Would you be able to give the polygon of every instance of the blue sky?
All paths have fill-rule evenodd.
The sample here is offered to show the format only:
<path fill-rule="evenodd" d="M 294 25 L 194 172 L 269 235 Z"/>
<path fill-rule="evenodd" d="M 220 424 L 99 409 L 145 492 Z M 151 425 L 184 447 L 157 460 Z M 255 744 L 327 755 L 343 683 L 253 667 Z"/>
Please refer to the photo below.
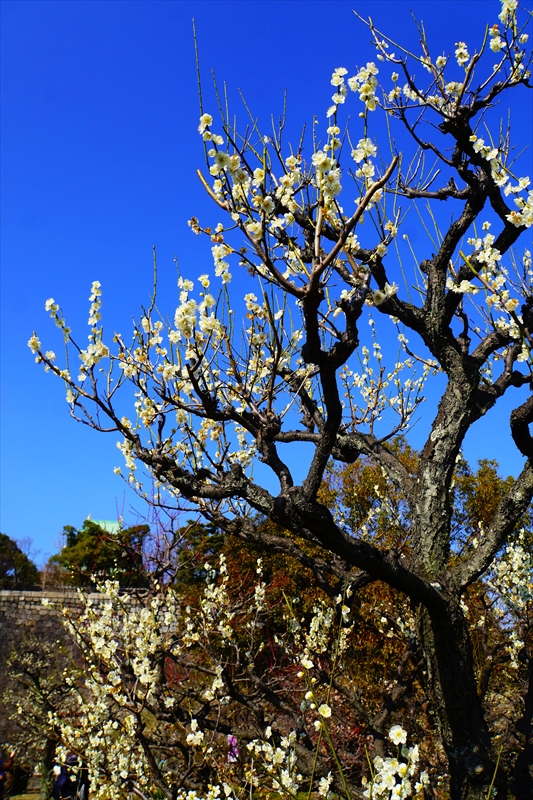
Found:
<path fill-rule="evenodd" d="M 350 69 L 376 57 L 366 30 L 350 11 L 354 8 L 385 31 L 415 47 L 418 38 L 408 10 L 424 20 L 429 41 L 449 53 L 460 38 L 476 44 L 499 13 L 499 3 L 486 0 L 373 0 L 221 1 L 130 0 L 2 0 L 2 99 L 1 530 L 16 539 L 32 537 L 37 562 L 58 550 L 63 525 L 80 526 L 88 514 L 99 519 L 135 519 L 132 506 L 143 512 L 141 502 L 127 493 L 112 468 L 122 462 L 113 435 L 99 435 L 69 419 L 62 385 L 33 364 L 26 342 L 34 329 L 44 343 L 58 349 L 55 329 L 44 310 L 44 300 L 54 296 L 74 330 L 85 336 L 89 288 L 95 278 L 103 283 L 104 316 L 109 329 L 128 331 L 131 318 L 148 299 L 152 280 L 152 246 L 156 244 L 163 291 L 169 293 L 167 307 L 173 308 L 174 255 L 184 270 L 205 271 L 211 264 L 208 244 L 191 234 L 186 221 L 193 215 L 216 222 L 214 211 L 196 177 L 195 168 L 203 166 L 203 148 L 197 132 L 198 104 L 191 19 L 196 19 L 207 106 L 213 106 L 209 72 L 213 68 L 219 82 L 226 81 L 236 109 L 238 87 L 263 123 L 282 110 L 283 91 L 287 88 L 290 122 L 295 128 L 329 105 L 331 70 L 344 63 Z M 506 435 L 509 404 L 490 414 L 464 446 L 468 458 L 497 457 L 506 473 L 517 473 L 522 462 Z M 526 104 L 516 104 L 513 119 L 526 144 L 532 113 Z"/>

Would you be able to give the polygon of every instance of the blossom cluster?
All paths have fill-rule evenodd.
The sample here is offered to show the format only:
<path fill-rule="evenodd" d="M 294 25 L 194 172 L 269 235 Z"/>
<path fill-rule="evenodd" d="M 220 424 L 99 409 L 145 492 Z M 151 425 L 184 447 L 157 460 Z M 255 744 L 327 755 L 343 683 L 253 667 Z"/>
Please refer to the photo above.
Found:
<path fill-rule="evenodd" d="M 338 106 L 344 104 L 346 100 L 348 92 L 348 88 L 352 91 L 359 94 L 359 99 L 365 105 L 365 109 L 369 111 L 375 110 L 378 104 L 378 100 L 376 94 L 378 84 L 376 76 L 379 72 L 374 62 L 368 62 L 365 67 L 360 68 L 356 74 L 346 80 L 345 77 L 349 71 L 344 67 L 339 67 L 334 70 L 331 79 L 331 83 L 335 88 L 335 92 L 332 97 L 333 105 L 328 109 L 327 114 L 328 118 L 332 116 L 337 112 Z"/>
<path fill-rule="evenodd" d="M 392 75 L 393 89 L 386 94 L 388 102 L 403 110 L 409 107 L 409 102 L 435 110 L 445 115 L 453 113 L 461 99 L 472 84 L 475 65 L 480 55 L 476 53 L 472 58 L 465 41 L 455 42 L 455 62 L 464 72 L 464 77 L 460 80 L 445 80 L 445 69 L 449 64 L 446 55 L 440 55 L 435 59 L 431 58 L 426 40 L 422 38 L 423 54 L 415 58 L 432 77 L 432 84 L 425 90 L 415 84 L 412 77 L 407 75 L 408 80 L 402 88 L 397 83 L 399 76 L 395 70 Z M 523 46 L 528 42 L 528 34 L 519 30 L 516 21 L 517 3 L 502 0 L 502 9 L 498 17 L 503 26 L 502 31 L 496 23 L 489 28 L 489 49 L 496 54 L 501 54 L 501 61 L 494 66 L 491 78 L 495 77 L 506 64 L 510 67 L 509 84 L 518 83 L 529 77 L 530 72 L 526 67 L 527 58 Z M 374 43 L 377 50 L 379 59 L 388 61 L 396 66 L 403 63 L 394 54 L 388 53 L 389 43 L 374 31 Z M 491 166 L 494 179 L 504 181 L 506 172 L 497 159 Z M 486 152 L 494 152 L 494 147 L 490 146 Z"/>
<path fill-rule="evenodd" d="M 188 751 L 189 765 L 212 765 L 220 780 L 205 787 L 202 795 L 183 787 L 178 794 L 179 799 L 229 797 L 241 798 L 246 786 L 278 792 L 297 792 L 304 780 L 296 731 L 281 732 L 275 714 L 260 736 L 249 739 L 244 748 L 239 747 L 239 738 L 232 735 L 231 757 L 225 757 L 224 738 L 205 725 L 206 709 L 213 708 L 214 718 L 227 725 L 233 715 L 225 712 L 235 700 L 226 678 L 233 646 L 238 653 L 237 630 L 249 632 L 249 651 L 238 656 L 248 660 L 248 668 L 253 670 L 254 658 L 262 651 L 256 629 L 265 611 L 265 586 L 261 559 L 257 564 L 258 579 L 246 604 L 233 604 L 229 594 L 229 576 L 225 558 L 221 556 L 215 568 L 208 561 L 204 566 L 206 582 L 197 605 L 183 607 L 172 587 L 155 584 L 155 590 L 144 597 L 123 593 L 116 582 L 107 581 L 98 586 L 98 595 L 78 594 L 82 607 L 81 615 L 64 608 L 62 622 L 83 653 L 83 669 L 68 673 L 67 681 L 78 708 L 65 715 L 60 709 L 49 718 L 62 739 L 55 756 L 63 764 L 69 751 L 83 755 L 96 798 L 118 797 L 126 784 L 144 793 L 150 792 L 155 776 L 152 764 L 158 763 L 158 779 L 170 785 L 178 767 L 170 754 L 179 740 L 178 754 Z M 303 652 L 294 651 L 294 658 L 302 662 L 325 655 L 339 635 L 333 622 L 334 606 L 316 605 L 308 628 L 301 628 Z M 305 700 L 317 720 L 316 729 L 328 732 L 324 726 L 333 714 L 331 698 L 317 700 L 320 690 L 315 677 L 309 677 Z M 173 680 L 169 664 L 185 662 L 190 673 L 198 665 L 197 681 L 189 692 L 187 682 Z M 319 796 L 327 796 L 335 776 L 330 772 L 314 775 Z M 343 629 L 347 628 L 349 609 L 338 597 Z M 144 708 L 157 718 L 157 728 L 145 727 Z M 397 726 L 391 730 L 391 739 L 395 740 Z M 313 667 L 307 663 L 305 675 Z M 162 760 L 159 752 L 168 753 Z"/>
<path fill-rule="evenodd" d="M 425 787 L 429 786 L 429 777 L 426 771 L 421 772 L 417 781 L 413 784 L 413 779 L 419 769 L 419 752 L 418 745 L 406 747 L 407 733 L 400 725 L 393 725 L 389 731 L 388 738 L 395 744 L 399 746 L 399 758 L 376 756 L 373 761 L 373 767 L 371 781 L 365 781 L 366 787 L 363 796 L 367 798 L 382 798 L 386 800 L 401 800 L 422 794 Z"/>

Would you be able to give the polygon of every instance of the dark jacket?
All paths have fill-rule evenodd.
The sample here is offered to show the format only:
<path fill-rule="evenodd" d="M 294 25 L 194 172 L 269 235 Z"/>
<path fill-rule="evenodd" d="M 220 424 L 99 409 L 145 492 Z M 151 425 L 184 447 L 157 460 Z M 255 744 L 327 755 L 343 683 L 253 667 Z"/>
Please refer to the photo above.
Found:
<path fill-rule="evenodd" d="M 7 778 L 7 774 L 11 769 L 13 765 L 14 759 L 11 755 L 6 761 L 3 756 L 0 756 L 0 800 L 3 800 Z"/>

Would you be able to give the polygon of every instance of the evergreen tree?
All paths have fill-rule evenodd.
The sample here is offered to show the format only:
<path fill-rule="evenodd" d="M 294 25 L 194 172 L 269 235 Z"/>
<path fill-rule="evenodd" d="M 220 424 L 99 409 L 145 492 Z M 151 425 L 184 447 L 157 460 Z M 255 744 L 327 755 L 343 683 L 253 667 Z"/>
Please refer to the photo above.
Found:
<path fill-rule="evenodd" d="M 39 572 L 36 566 L 21 549 L 17 543 L 5 534 L 0 533 L 0 589 L 17 590 L 32 588 L 38 583 Z"/>
<path fill-rule="evenodd" d="M 115 534 L 110 533 L 94 521 L 87 519 L 79 530 L 70 525 L 63 528 L 66 542 L 60 553 L 51 557 L 49 564 L 61 566 L 65 571 L 65 583 L 78 586 L 87 586 L 96 579 L 117 579 L 123 588 L 139 588 L 148 584 L 143 566 L 143 548 L 144 540 L 149 531 L 149 525 L 139 525 L 120 530 Z"/>

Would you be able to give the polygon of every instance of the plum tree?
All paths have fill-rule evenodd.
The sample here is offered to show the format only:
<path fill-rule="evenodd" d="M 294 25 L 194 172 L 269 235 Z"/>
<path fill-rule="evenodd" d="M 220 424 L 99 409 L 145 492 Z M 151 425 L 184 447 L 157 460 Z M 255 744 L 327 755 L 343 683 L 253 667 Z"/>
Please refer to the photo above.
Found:
<path fill-rule="evenodd" d="M 92 285 L 89 346 L 77 346 L 59 305 L 50 297 L 45 306 L 82 362 L 77 376 L 57 365 L 53 351 L 44 351 L 36 334 L 28 342 L 38 361 L 65 383 L 72 415 L 97 429 L 119 433 L 130 484 L 148 500 L 154 497 L 136 471 L 140 463 L 155 480 L 155 502 L 198 511 L 215 528 L 270 551 L 289 554 L 311 567 L 316 579 L 337 578 L 352 590 L 379 580 L 406 597 L 414 610 L 434 716 L 448 760 L 452 798 L 476 798 L 492 784 L 504 797 L 506 777 L 498 763 L 490 728 L 479 694 L 464 596 L 475 581 L 493 569 L 533 497 L 532 378 L 533 294 L 530 250 L 516 247 L 533 222 L 533 194 L 512 155 L 512 137 L 492 108 L 504 109 L 508 95 L 530 88 L 530 58 L 516 0 L 503 0 L 498 17 L 473 55 L 464 41 L 455 44 L 454 56 L 435 55 L 421 27 L 419 53 L 410 52 L 368 23 L 380 67 L 370 61 L 350 75 L 346 67 L 335 68 L 330 79 L 334 89 L 324 131 L 320 122 L 292 148 L 283 143 L 284 121 L 266 137 L 254 119 L 240 132 L 222 102 L 220 124 L 201 107 L 199 132 L 205 145 L 209 177 L 198 174 L 223 221 L 209 226 L 192 217 L 191 230 L 211 239 L 215 274 L 179 277 L 179 301 L 171 322 L 157 311 L 155 297 L 134 326 L 131 343 L 118 334 L 107 343 L 101 323 L 101 285 Z M 458 544 L 452 523 L 455 469 L 466 434 L 504 395 L 517 396 L 508 431 L 525 462 L 519 476 L 505 486 L 480 536 L 469 530 Z M 378 541 L 364 518 L 352 529 L 339 509 L 327 507 L 320 495 L 328 464 L 356 464 L 362 457 L 373 462 L 391 486 L 400 486 L 410 527 L 410 550 Z M 392 437 L 407 430 L 432 380 L 442 391 L 418 460 L 410 464 L 391 444 Z M 425 248 L 399 237 L 407 204 L 428 236 Z M 245 322 L 242 329 L 234 321 L 240 306 L 231 285 L 234 259 L 240 264 Z M 354 93 L 360 128 L 351 134 L 343 115 Z M 121 390 L 129 385 L 134 391 L 134 413 L 125 415 Z M 271 473 L 271 480 L 260 482 L 252 468 L 257 459 Z M 380 114 L 389 122 L 385 140 L 374 120 Z M 310 558 L 301 542 L 316 546 L 324 555 Z M 383 64 L 394 71 L 379 85 Z M 256 525 L 258 514 L 279 528 Z M 371 322 L 369 339 L 360 324 Z M 444 223 L 443 205 L 453 217 Z"/>

